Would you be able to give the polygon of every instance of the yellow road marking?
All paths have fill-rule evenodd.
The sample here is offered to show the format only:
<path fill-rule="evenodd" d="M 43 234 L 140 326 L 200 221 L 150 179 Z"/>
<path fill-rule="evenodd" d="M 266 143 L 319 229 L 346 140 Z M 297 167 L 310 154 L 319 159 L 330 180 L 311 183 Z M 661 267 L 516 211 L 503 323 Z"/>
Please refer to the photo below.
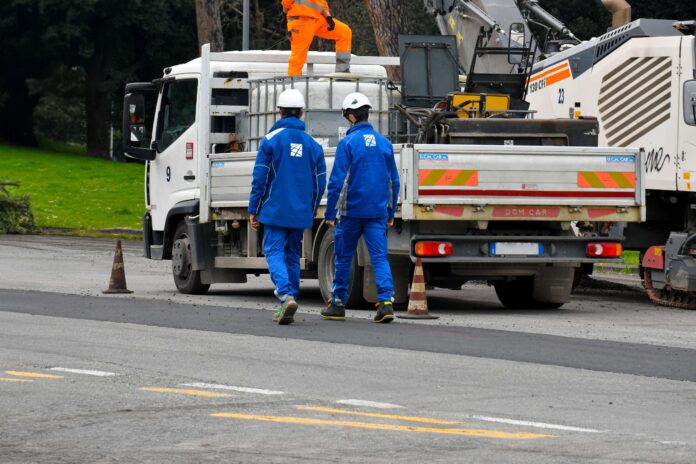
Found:
<path fill-rule="evenodd" d="M 381 424 L 363 422 L 335 421 L 306 418 L 296 417 L 272 416 L 255 415 L 232 413 L 215 413 L 210 416 L 226 418 L 295 424 L 324 426 L 325 425 L 378 430 L 455 435 L 505 439 L 527 439 L 550 438 L 555 436 L 529 433 L 513 433 L 490 430 L 474 429 L 452 428 L 435 428 Z"/>
<path fill-rule="evenodd" d="M 461 424 L 461 422 L 431 418 L 412 416 L 390 415 L 391 414 L 371 413 L 361 412 L 339 409 L 315 406 L 296 406 L 297 409 L 311 411 L 315 411 L 331 413 L 353 415 L 365 417 L 369 417 L 400 420 L 404 421 L 426 423 L 445 425 L 454 425 Z"/>
<path fill-rule="evenodd" d="M 33 380 L 24 379 L 10 378 L 0 378 L 0 381 L 15 382 L 32 382 Z"/>
<path fill-rule="evenodd" d="M 202 390 L 184 389 L 166 388 L 148 387 L 142 387 L 141 390 L 153 392 L 167 393 L 171 393 L 194 396 L 215 397 L 224 397 L 229 396 L 228 394 L 205 391 Z"/>
<path fill-rule="evenodd" d="M 52 379 L 60 379 L 64 378 L 64 376 L 48 374 L 36 373 L 27 372 L 11 371 L 5 371 L 6 374 L 19 377 L 41 378 Z"/>

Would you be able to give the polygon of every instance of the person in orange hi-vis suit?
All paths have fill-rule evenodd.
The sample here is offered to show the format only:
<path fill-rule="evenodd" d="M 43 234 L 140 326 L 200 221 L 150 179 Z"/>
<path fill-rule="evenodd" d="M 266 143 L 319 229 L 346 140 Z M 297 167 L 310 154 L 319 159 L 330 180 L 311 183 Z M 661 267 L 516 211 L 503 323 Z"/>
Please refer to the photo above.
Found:
<path fill-rule="evenodd" d="M 336 41 L 336 72 L 350 72 L 350 66 L 352 35 L 351 29 L 344 23 L 332 17 L 326 0 L 282 0 L 283 10 L 287 17 L 287 27 L 290 34 L 291 48 L 291 53 L 288 64 L 288 75 L 293 76 L 301 75 L 306 61 L 310 46 L 315 36 Z"/>

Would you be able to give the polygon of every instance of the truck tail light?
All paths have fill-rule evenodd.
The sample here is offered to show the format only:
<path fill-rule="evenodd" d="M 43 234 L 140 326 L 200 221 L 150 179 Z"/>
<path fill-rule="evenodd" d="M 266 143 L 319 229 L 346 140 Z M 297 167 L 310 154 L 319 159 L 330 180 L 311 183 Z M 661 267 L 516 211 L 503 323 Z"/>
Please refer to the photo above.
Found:
<path fill-rule="evenodd" d="M 623 251 L 622 245 L 618 243 L 606 242 L 599 242 L 595 243 L 588 243 L 587 246 L 586 253 L 588 257 L 609 257 L 613 258 L 620 257 Z"/>
<path fill-rule="evenodd" d="M 187 144 L 186 142 L 186 159 L 189 160 L 193 160 L 194 156 L 194 145 L 192 142 L 188 142 Z"/>
<path fill-rule="evenodd" d="M 415 243 L 415 252 L 416 256 L 448 256 L 452 254 L 453 250 L 453 245 L 451 242 L 431 241 L 420 241 Z"/>

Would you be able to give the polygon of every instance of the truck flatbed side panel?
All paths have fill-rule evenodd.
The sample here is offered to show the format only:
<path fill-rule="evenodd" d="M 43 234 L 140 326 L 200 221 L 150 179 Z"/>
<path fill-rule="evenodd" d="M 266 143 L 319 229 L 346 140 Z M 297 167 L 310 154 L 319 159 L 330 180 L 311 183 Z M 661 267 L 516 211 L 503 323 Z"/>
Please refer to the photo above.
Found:
<path fill-rule="evenodd" d="M 485 220 L 640 221 L 644 213 L 642 191 L 641 153 L 634 149 L 607 149 L 563 147 L 480 146 L 466 145 L 417 145 L 413 147 L 395 147 L 402 180 L 401 215 L 404 219 L 435 220 Z M 211 208 L 247 208 L 255 155 L 250 153 L 211 154 Z M 333 166 L 334 148 L 325 152 L 328 173 Z"/>

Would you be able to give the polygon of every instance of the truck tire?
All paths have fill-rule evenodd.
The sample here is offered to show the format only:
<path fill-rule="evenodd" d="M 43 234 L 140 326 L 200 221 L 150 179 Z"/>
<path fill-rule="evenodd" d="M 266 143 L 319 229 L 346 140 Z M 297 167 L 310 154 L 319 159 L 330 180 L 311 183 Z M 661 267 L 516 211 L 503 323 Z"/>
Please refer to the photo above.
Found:
<path fill-rule="evenodd" d="M 329 229 L 323 236 L 320 245 L 318 257 L 318 278 L 322 297 L 326 303 L 331 298 L 333 286 L 334 270 L 334 229 Z M 358 308 L 363 307 L 367 304 L 363 298 L 363 268 L 359 266 L 356 253 L 353 258 L 351 279 L 349 286 L 349 296 L 345 307 L 354 308 Z"/>
<path fill-rule="evenodd" d="M 192 270 L 191 261 L 191 246 L 185 221 L 183 220 L 178 224 L 174 234 L 172 248 L 172 271 L 175 284 L 180 293 L 187 294 L 205 294 L 211 285 L 201 283 L 201 271 Z"/>
<path fill-rule="evenodd" d="M 541 302 L 536 300 L 533 296 L 534 286 L 534 277 L 529 277 L 519 277 L 511 281 L 495 281 L 494 284 L 495 291 L 500 301 L 506 308 L 513 309 L 559 309 L 564 303 Z"/>

